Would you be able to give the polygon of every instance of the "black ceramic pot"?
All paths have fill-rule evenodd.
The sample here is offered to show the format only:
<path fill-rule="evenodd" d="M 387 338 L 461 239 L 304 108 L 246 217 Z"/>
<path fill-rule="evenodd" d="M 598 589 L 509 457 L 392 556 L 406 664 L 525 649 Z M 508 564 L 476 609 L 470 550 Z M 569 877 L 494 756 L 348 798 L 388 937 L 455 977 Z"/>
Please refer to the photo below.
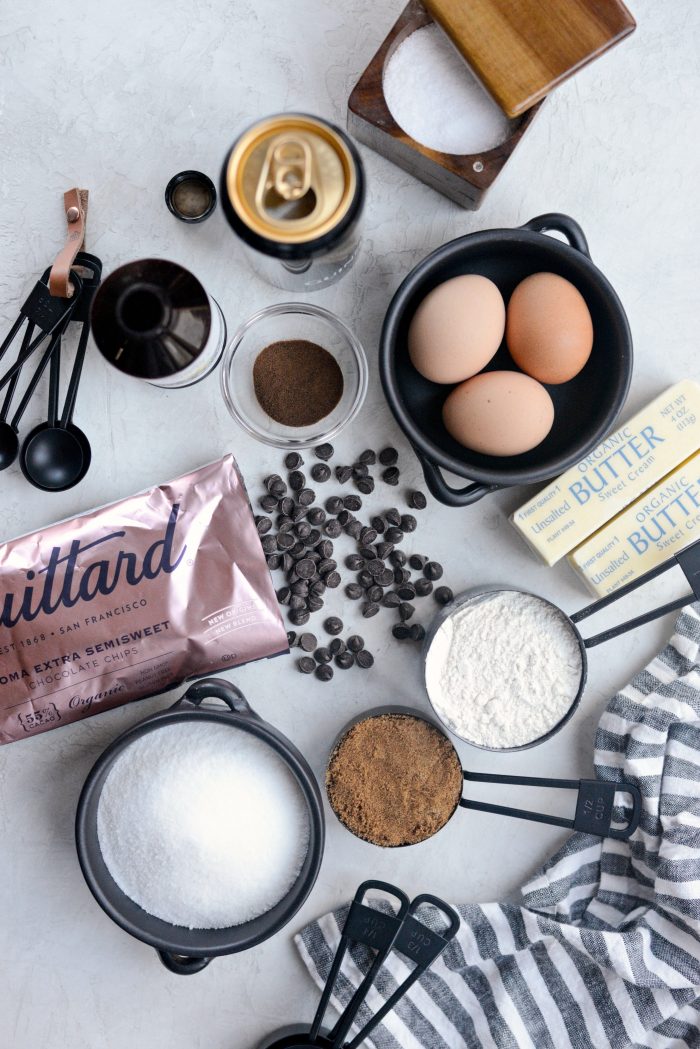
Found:
<path fill-rule="evenodd" d="M 254 712 L 238 689 L 225 679 L 205 679 L 196 683 L 171 707 L 143 720 L 117 738 L 102 754 L 87 777 L 79 801 L 76 819 L 76 842 L 79 861 L 86 881 L 97 902 L 115 923 L 136 938 L 156 948 L 163 964 L 173 972 L 186 975 L 200 971 L 216 956 L 237 953 L 252 947 L 271 937 L 284 927 L 305 902 L 317 878 L 323 854 L 325 827 L 321 796 L 315 777 L 302 755 L 288 739 Z M 149 914 L 123 893 L 111 876 L 102 857 L 97 836 L 97 812 L 101 790 L 113 763 L 126 747 L 146 734 L 175 723 L 211 721 L 250 733 L 270 746 L 284 761 L 297 782 L 307 805 L 309 821 L 309 845 L 305 860 L 296 882 L 285 897 L 268 912 L 249 922 L 225 929 L 189 929 L 171 924 Z M 229 710 L 206 702 L 212 699 L 222 700 Z"/>
<path fill-rule="evenodd" d="M 435 498 L 452 507 L 471 504 L 491 491 L 508 486 L 545 482 L 563 472 L 590 452 L 611 429 L 625 401 L 632 374 L 632 341 L 626 314 L 612 286 L 590 259 L 586 238 L 577 223 L 563 214 L 546 214 L 533 219 L 520 228 L 487 230 L 469 234 L 443 245 L 416 266 L 400 285 L 387 311 L 380 342 L 380 375 L 389 406 L 420 459 L 428 488 Z M 441 408 L 451 388 L 425 380 L 412 366 L 407 351 L 407 331 L 417 306 L 433 288 L 454 276 L 479 272 L 496 283 L 507 302 L 516 285 L 524 278 L 539 271 L 556 273 L 572 282 L 582 294 L 590 310 L 594 329 L 594 345 L 588 362 L 580 374 L 568 383 L 547 387 L 555 405 L 555 421 L 549 436 L 532 451 L 513 457 L 490 457 L 464 448 L 449 435 L 442 422 Z M 516 369 L 504 342 L 485 370 Z M 470 481 L 466 487 L 452 489 L 443 477 L 442 468 Z M 567 237 L 567 244 L 544 234 L 545 230 L 558 230 Z"/>

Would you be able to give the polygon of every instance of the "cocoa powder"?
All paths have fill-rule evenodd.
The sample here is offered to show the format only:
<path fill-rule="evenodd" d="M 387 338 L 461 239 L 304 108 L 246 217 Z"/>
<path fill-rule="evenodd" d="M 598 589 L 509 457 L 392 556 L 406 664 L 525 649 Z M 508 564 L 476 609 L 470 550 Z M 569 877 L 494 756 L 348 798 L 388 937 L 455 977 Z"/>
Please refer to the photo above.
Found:
<path fill-rule="evenodd" d="M 355 835 L 376 845 L 394 847 L 417 843 L 430 837 L 443 827 L 455 810 L 461 795 L 463 778 L 460 761 L 452 745 L 440 730 L 421 718 L 406 714 L 391 713 L 368 717 L 350 728 L 335 747 L 327 769 L 326 784 L 329 801 L 339 819 Z"/>
<path fill-rule="evenodd" d="M 256 398 L 264 411 L 278 423 L 292 427 L 302 427 L 314 424 L 329 414 L 338 404 L 342 395 L 344 383 L 341 369 L 332 354 L 322 347 L 308 340 L 284 340 L 269 344 L 256 357 L 253 367 L 253 381 Z"/>

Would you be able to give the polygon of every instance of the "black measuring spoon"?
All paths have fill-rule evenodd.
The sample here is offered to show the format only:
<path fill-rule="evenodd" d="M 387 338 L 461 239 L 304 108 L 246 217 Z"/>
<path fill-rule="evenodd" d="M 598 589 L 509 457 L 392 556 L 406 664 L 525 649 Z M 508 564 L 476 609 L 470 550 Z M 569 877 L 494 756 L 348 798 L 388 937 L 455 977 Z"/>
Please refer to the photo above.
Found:
<path fill-rule="evenodd" d="M 81 331 L 63 411 L 58 420 L 58 379 L 55 390 L 55 404 L 50 395 L 50 411 L 48 421 L 35 428 L 27 438 L 22 449 L 21 467 L 26 478 L 40 490 L 57 492 L 67 490 L 81 481 L 88 471 L 91 460 L 91 448 L 87 436 L 72 421 L 89 335 L 89 311 L 92 298 L 100 282 L 102 266 L 100 260 L 86 253 L 79 253 L 73 267 L 83 279 L 80 296 L 70 319 L 81 322 Z"/>
<path fill-rule="evenodd" d="M 44 372 L 57 347 L 60 337 L 59 331 L 52 338 L 37 367 L 10 422 L 3 422 L 0 428 L 0 454 L 4 454 L 2 470 L 6 468 L 13 463 L 19 450 L 18 430 L 20 421 L 26 410 Z"/>
<path fill-rule="evenodd" d="M 46 490 L 46 485 L 40 482 L 43 478 L 50 482 L 53 476 L 52 450 L 42 446 L 41 436 L 48 428 L 55 427 L 58 421 L 58 407 L 60 372 L 60 355 L 61 333 L 52 341 L 53 351 L 49 356 L 50 367 L 49 373 L 48 422 L 40 424 L 31 431 L 25 439 L 20 450 L 20 467 L 26 479 L 37 487 Z"/>
<path fill-rule="evenodd" d="M 19 441 L 16 427 L 6 420 L 14 394 L 20 377 L 20 370 L 17 370 L 11 378 L 6 390 L 0 414 L 0 471 L 6 469 L 14 463 L 19 450 Z M 35 325 L 30 320 L 25 332 L 19 353 L 20 357 L 24 354 L 30 344 Z M 22 323 L 23 319 L 21 316 L 15 326 Z M 6 347 L 5 345 L 0 353 L 0 357 Z M 15 331 L 14 327 L 12 335 Z"/>

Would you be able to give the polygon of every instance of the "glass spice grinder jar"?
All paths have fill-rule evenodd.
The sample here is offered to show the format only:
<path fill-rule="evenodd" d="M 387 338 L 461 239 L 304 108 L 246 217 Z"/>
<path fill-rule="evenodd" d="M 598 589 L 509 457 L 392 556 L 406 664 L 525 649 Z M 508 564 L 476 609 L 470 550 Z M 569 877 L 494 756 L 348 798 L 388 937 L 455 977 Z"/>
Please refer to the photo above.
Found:
<path fill-rule="evenodd" d="M 338 280 L 353 266 L 360 244 L 359 224 L 365 197 L 365 178 L 359 154 L 347 135 L 333 125 L 317 117 L 295 113 L 273 115 L 254 124 L 237 139 L 224 162 L 221 178 L 220 197 L 228 222 L 243 243 L 251 267 L 267 282 L 289 291 L 306 292 L 316 291 Z"/>

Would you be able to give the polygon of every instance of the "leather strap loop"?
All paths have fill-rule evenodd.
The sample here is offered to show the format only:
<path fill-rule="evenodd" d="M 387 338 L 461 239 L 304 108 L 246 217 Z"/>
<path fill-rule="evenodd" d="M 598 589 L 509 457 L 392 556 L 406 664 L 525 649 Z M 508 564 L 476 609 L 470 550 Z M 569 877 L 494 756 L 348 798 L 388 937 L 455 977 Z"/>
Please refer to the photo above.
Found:
<path fill-rule="evenodd" d="M 74 188 L 64 193 L 64 205 L 68 230 L 66 242 L 53 263 L 49 278 L 49 291 L 52 296 L 70 299 L 75 292 L 70 280 L 70 270 L 77 254 L 84 245 L 88 205 L 88 190 Z"/>

